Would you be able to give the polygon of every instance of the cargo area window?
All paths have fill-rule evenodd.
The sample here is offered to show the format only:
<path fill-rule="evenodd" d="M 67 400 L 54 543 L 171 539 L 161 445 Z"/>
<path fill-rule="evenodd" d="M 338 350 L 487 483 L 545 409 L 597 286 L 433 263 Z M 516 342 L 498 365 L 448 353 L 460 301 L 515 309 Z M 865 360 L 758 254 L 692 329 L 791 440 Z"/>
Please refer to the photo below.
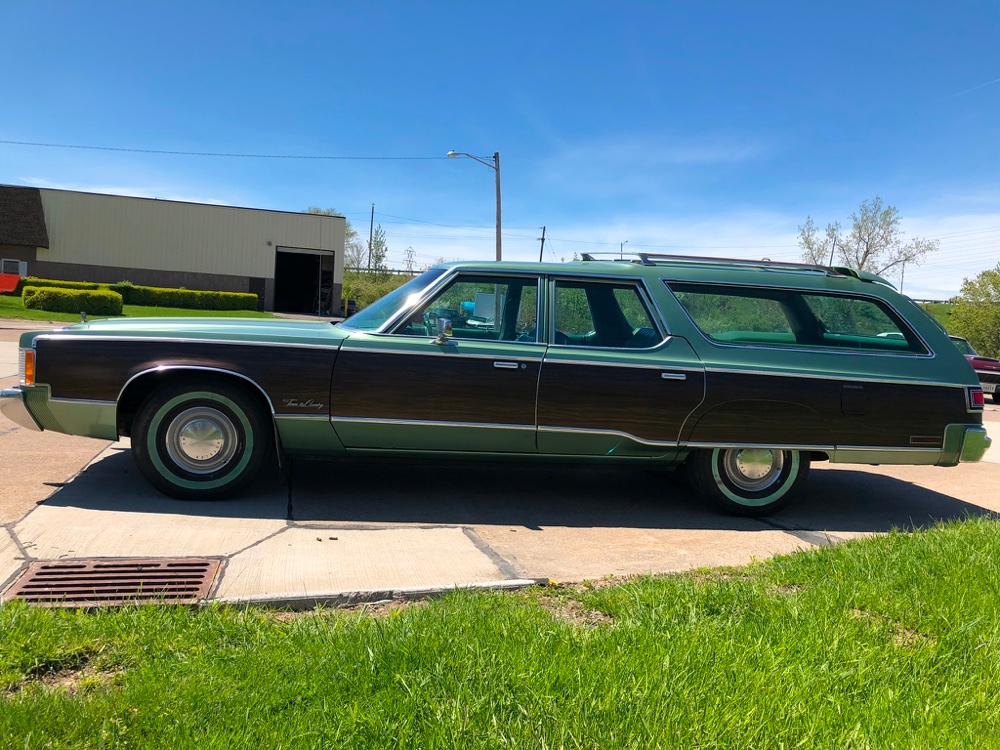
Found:
<path fill-rule="evenodd" d="M 887 304 L 873 298 L 849 295 L 771 288 L 745 287 L 678 282 L 665 282 L 696 325 L 709 338 L 720 343 L 735 344 L 866 350 L 889 353 L 927 353 L 926 348 L 915 334 Z"/>
<path fill-rule="evenodd" d="M 585 346 L 608 348 L 649 348 L 658 345 L 662 338 L 635 284 L 631 283 L 614 283 L 591 281 L 559 280 L 555 282 L 554 305 L 554 334 L 551 343 L 558 345 Z"/>

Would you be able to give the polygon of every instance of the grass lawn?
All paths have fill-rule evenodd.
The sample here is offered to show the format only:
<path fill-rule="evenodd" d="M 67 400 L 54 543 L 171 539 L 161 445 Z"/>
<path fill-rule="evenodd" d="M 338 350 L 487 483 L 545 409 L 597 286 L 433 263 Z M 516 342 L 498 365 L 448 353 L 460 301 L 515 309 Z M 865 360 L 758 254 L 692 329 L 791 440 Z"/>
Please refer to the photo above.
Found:
<path fill-rule="evenodd" d="M 126 305 L 123 308 L 123 317 L 231 317 L 260 317 L 267 318 L 274 317 L 272 313 L 260 311 L 234 311 L 198 310 L 175 308 Z M 0 319 L 16 319 L 67 322 L 79 322 L 81 316 L 77 313 L 58 313 L 24 308 L 20 296 L 0 295 Z M 92 319 L 98 319 L 105 316 L 88 316 Z"/>
<path fill-rule="evenodd" d="M 64 612 L 9 605 L 0 610 L 0 737 L 8 747 L 334 748 L 673 747 L 979 748 L 1000 746 L 1000 524 L 991 520 L 971 520 L 911 535 L 898 534 L 790 555 L 750 567 L 636 580 L 615 586 L 533 590 L 518 594 L 464 593 L 379 613 L 327 611 L 296 616 L 263 610 L 146 608 L 98 613 Z"/>

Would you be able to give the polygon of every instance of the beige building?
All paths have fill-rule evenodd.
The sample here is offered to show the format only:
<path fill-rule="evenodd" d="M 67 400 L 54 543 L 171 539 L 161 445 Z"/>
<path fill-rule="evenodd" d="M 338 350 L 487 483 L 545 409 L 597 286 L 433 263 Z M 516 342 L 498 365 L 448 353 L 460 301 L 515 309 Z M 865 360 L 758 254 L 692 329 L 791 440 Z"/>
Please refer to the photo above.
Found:
<path fill-rule="evenodd" d="M 343 272 L 346 221 L 343 217 L 18 186 L 0 186 L 0 271 L 47 278 L 109 282 L 128 280 L 137 284 L 257 293 L 263 309 L 305 313 L 339 311 Z"/>

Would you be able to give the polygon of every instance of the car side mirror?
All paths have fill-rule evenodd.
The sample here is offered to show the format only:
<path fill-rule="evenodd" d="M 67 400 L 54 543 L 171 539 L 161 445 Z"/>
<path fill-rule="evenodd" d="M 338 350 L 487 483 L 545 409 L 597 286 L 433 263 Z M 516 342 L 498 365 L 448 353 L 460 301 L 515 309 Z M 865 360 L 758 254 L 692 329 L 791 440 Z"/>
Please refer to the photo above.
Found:
<path fill-rule="evenodd" d="M 452 321 L 448 318 L 437 318 L 437 335 L 434 340 L 434 343 L 441 345 L 446 345 L 451 343 L 451 337 L 453 333 Z"/>

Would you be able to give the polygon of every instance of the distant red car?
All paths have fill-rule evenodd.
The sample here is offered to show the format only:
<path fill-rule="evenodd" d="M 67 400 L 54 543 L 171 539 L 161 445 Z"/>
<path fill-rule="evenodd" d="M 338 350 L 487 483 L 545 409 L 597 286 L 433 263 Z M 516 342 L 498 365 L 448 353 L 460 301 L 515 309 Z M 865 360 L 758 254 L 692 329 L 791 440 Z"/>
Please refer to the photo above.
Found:
<path fill-rule="evenodd" d="M 8 274 L 0 273 L 0 293 L 10 293 L 15 291 L 20 280 L 20 276 L 17 274 Z"/>
<path fill-rule="evenodd" d="M 956 346 L 976 372 L 982 386 L 984 393 L 992 395 L 993 403 L 1000 403 L 1000 360 L 979 355 L 965 338 L 955 336 L 949 336 Z"/>

